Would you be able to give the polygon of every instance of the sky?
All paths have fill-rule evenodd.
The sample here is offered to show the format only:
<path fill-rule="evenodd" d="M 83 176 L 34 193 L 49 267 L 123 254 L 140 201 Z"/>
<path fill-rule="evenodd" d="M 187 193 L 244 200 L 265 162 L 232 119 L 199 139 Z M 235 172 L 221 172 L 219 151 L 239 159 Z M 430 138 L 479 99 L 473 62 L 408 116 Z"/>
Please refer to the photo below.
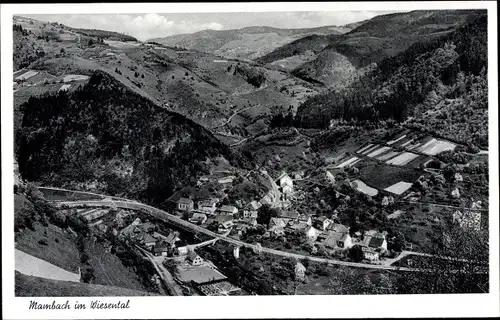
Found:
<path fill-rule="evenodd" d="M 32 18 L 43 21 L 55 21 L 71 27 L 100 29 L 119 32 L 131 35 L 143 41 L 153 38 L 162 37 L 178 34 L 195 32 L 208 29 L 219 30 L 236 29 L 249 26 L 268 26 L 280 28 L 306 28 L 333 25 L 339 26 L 372 18 L 377 15 L 392 13 L 397 11 L 313 11 L 309 12 L 263 12 L 253 13 L 249 12 L 231 13 L 182 13 L 160 14 L 156 13 L 134 14 L 54 14 L 25 15 Z"/>

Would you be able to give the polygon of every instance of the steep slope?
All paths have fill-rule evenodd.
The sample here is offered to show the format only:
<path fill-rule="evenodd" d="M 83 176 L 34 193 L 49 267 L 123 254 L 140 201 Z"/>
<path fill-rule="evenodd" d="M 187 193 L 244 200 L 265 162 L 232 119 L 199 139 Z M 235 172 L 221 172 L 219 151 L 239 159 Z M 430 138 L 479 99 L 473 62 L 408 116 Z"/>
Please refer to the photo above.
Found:
<path fill-rule="evenodd" d="M 322 54 L 318 52 L 335 52 L 346 57 L 346 69 L 352 64 L 356 69 L 365 67 L 373 63 L 377 63 L 388 57 L 393 56 L 405 50 L 415 43 L 433 40 L 455 30 L 462 25 L 466 24 L 481 16 L 485 16 L 485 11 L 477 10 L 438 10 L 436 11 L 416 11 L 377 16 L 360 24 L 354 29 L 348 33 L 336 36 L 329 36 L 307 37 L 297 40 L 266 55 L 257 59 L 257 62 L 269 65 L 281 64 L 285 70 L 293 70 L 293 74 L 298 75 L 306 79 L 312 79 L 324 82 L 328 86 L 335 85 L 335 82 L 342 81 L 339 77 L 329 78 L 328 75 L 332 73 L 329 61 L 331 58 L 338 60 L 338 56 L 327 53 Z M 283 61 L 294 61 L 287 66 Z M 297 61 L 303 61 L 303 65 L 297 66 Z M 312 53 L 307 51 L 310 46 Z"/>
<path fill-rule="evenodd" d="M 207 170 L 203 162 L 206 158 L 221 155 L 232 161 L 236 159 L 234 155 L 205 129 L 182 116 L 158 107 L 143 97 L 133 92 L 110 76 L 102 73 L 96 73 L 89 78 L 89 83 L 72 93 L 34 98 L 22 105 L 23 113 L 22 126 L 16 136 L 16 143 L 19 147 L 17 154 L 20 172 L 23 178 L 29 181 L 39 181 L 47 184 L 103 191 L 110 194 L 120 194 L 142 198 L 153 203 L 160 203 L 171 195 L 175 189 L 202 174 Z"/>
<path fill-rule="evenodd" d="M 150 40 L 169 46 L 176 46 L 206 52 L 212 53 L 226 57 L 235 58 L 254 59 L 265 54 L 302 36 L 313 34 L 341 34 L 352 30 L 348 27 L 327 26 L 323 27 L 296 29 L 283 29 L 261 26 L 257 27 L 246 27 L 241 29 L 225 30 L 205 30 L 191 34 L 177 35 L 164 38 L 156 38 Z"/>
<path fill-rule="evenodd" d="M 53 280 L 29 276 L 16 272 L 15 277 L 15 295 L 22 297 L 57 297 L 74 296 L 78 297 L 83 296 L 93 297 L 100 296 L 147 296 L 156 295 L 156 294 L 144 291 L 128 289 L 119 287 L 81 283 L 77 283 Z"/>
<path fill-rule="evenodd" d="M 385 59 L 372 71 L 359 78 L 346 88 L 330 91 L 313 97 L 300 106 L 296 119 L 304 126 L 320 127 L 328 126 L 330 119 L 360 120 L 375 121 L 392 118 L 397 121 L 407 121 L 424 129 L 464 143 L 487 147 L 487 123 L 487 82 L 486 78 L 487 56 L 487 20 L 485 16 L 471 23 L 441 37 L 433 41 L 414 44 L 408 50 L 393 57 Z M 459 127 L 467 130 L 467 134 L 460 133 Z M 472 141 L 465 137 L 474 137 Z M 474 120 L 474 124 L 466 123 Z"/>

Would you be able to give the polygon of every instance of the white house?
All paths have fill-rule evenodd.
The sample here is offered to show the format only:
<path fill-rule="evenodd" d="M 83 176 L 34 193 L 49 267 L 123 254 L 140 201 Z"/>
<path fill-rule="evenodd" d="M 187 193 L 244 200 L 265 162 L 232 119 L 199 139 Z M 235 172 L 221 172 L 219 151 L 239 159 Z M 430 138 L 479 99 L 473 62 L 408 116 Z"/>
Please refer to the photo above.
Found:
<path fill-rule="evenodd" d="M 181 197 L 177 202 L 177 209 L 181 211 L 189 211 L 193 210 L 194 206 L 194 201 L 188 198 Z"/>
<path fill-rule="evenodd" d="M 362 247 L 363 257 L 368 260 L 373 261 L 378 260 L 380 257 L 380 253 L 373 248 L 369 247 Z"/>
<path fill-rule="evenodd" d="M 309 240 L 315 242 L 318 237 L 320 233 L 320 231 L 311 226 L 308 226 L 305 230 L 305 232 L 306 236 Z"/>
<path fill-rule="evenodd" d="M 219 185 L 220 184 L 232 184 L 234 179 L 237 177 L 234 176 L 228 176 L 220 178 L 218 180 Z"/>
<path fill-rule="evenodd" d="M 245 218 L 257 218 L 258 216 L 258 209 L 263 205 L 259 202 L 254 200 L 247 204 L 245 208 L 244 207 L 243 216 Z"/>
<path fill-rule="evenodd" d="M 203 259 L 198 255 L 194 252 L 190 251 L 192 252 L 189 252 L 186 258 L 187 261 L 193 266 L 198 266 L 203 264 Z"/>
<path fill-rule="evenodd" d="M 285 172 L 278 177 L 277 182 L 278 185 L 281 190 L 282 193 L 286 195 L 291 195 L 293 192 L 293 179 Z"/>
<path fill-rule="evenodd" d="M 195 211 L 192 216 L 189 220 L 189 222 L 193 223 L 197 223 L 201 224 L 205 223 L 208 218 L 206 214 L 205 213 L 200 211 Z"/>
<path fill-rule="evenodd" d="M 218 202 L 218 199 L 214 198 L 209 198 L 211 199 L 204 199 L 197 202 L 197 207 L 199 211 L 209 214 L 215 214 L 215 212 L 217 208 L 216 206 Z"/>
<path fill-rule="evenodd" d="M 226 215 L 233 215 L 237 213 L 238 213 L 238 209 L 234 206 L 228 205 L 222 205 L 218 210 L 219 214 Z"/>
<path fill-rule="evenodd" d="M 317 229 L 325 231 L 331 223 L 333 223 L 334 222 L 324 216 L 320 216 L 314 220 L 314 224 L 313 224 Z"/>

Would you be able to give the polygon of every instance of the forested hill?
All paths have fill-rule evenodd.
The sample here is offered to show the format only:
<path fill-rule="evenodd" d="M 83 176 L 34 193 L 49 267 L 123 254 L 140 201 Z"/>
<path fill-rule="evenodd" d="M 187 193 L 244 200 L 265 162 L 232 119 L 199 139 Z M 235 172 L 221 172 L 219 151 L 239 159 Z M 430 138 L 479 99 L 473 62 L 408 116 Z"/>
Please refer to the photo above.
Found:
<path fill-rule="evenodd" d="M 95 73 L 86 85 L 71 94 L 61 93 L 57 95 L 32 98 L 21 107 L 24 114 L 21 127 L 16 134 L 16 144 L 20 147 L 15 151 L 21 176 L 28 181 L 36 181 L 55 186 L 61 186 L 100 191 L 115 195 L 125 195 L 138 198 L 154 203 L 160 203 L 170 196 L 182 184 L 193 183 L 198 176 L 208 171 L 204 161 L 208 158 L 220 155 L 233 162 L 238 160 L 231 151 L 202 127 L 180 115 L 170 112 L 155 105 L 150 101 L 132 92 L 109 75 L 102 73 Z"/>
<path fill-rule="evenodd" d="M 472 143 L 477 146 L 487 148 L 487 142 L 487 18 L 484 16 L 434 41 L 415 44 L 405 51 L 393 57 L 384 60 L 372 71 L 359 78 L 346 88 L 323 93 L 310 98 L 300 106 L 295 120 L 297 125 L 306 127 L 327 128 L 331 119 L 374 121 L 392 119 L 401 122 L 406 121 L 411 125 L 419 129 L 437 133 L 453 140 Z"/>

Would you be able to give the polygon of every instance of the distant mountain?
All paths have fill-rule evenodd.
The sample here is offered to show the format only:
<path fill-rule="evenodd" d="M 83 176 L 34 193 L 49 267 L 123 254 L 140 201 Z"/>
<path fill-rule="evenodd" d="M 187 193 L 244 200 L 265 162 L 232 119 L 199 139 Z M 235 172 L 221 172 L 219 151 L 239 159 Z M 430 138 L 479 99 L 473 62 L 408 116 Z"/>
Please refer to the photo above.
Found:
<path fill-rule="evenodd" d="M 378 123 L 382 120 L 391 119 L 398 122 L 404 122 L 413 128 L 439 135 L 458 142 L 482 148 L 488 148 L 487 130 L 488 124 L 487 83 L 487 16 L 480 16 L 475 20 L 453 31 L 444 33 L 427 41 L 415 43 L 404 51 L 380 61 L 373 69 L 356 79 L 346 87 L 329 90 L 310 98 L 299 107 L 297 114 L 298 124 L 305 127 L 328 127 L 331 120 L 358 120 Z M 340 60 L 334 56 L 327 59 Z"/>
<path fill-rule="evenodd" d="M 226 57 L 233 58 L 237 58 L 254 59 L 268 53 L 281 46 L 289 43 L 301 37 L 313 34 L 320 34 L 324 35 L 333 34 L 342 34 L 353 30 L 347 26 L 328 26 L 312 28 L 290 29 L 283 29 L 264 26 L 253 26 L 239 29 L 225 30 L 205 30 L 190 34 L 175 35 L 163 38 L 157 38 L 149 40 L 169 46 L 175 46 L 207 52 Z"/>
<path fill-rule="evenodd" d="M 416 42 L 430 41 L 455 30 L 459 27 L 487 13 L 483 10 L 437 10 L 435 11 L 415 11 L 377 16 L 369 20 L 350 26 L 356 28 L 344 34 L 335 36 L 325 36 L 305 37 L 290 43 L 256 59 L 256 62 L 273 66 L 280 65 L 282 70 L 294 71 L 293 73 L 306 79 L 321 81 L 326 85 L 332 85 L 340 79 L 332 79 L 329 59 L 333 58 L 338 60 L 338 54 L 345 56 L 349 62 L 346 68 L 350 68 L 351 63 L 356 69 L 364 67 L 372 63 L 376 63 L 402 52 Z M 303 65 L 288 62 L 303 59 Z"/>

